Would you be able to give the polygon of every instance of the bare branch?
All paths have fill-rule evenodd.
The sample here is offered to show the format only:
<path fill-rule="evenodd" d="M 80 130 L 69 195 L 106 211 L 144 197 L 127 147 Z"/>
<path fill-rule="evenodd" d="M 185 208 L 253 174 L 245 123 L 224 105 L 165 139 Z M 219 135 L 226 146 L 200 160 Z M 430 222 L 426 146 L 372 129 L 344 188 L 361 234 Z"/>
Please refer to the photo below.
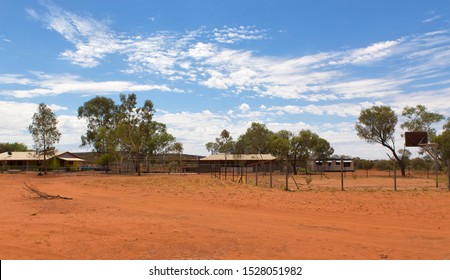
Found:
<path fill-rule="evenodd" d="M 51 195 L 41 191 L 36 187 L 31 184 L 26 184 L 28 183 L 24 182 L 25 187 L 23 188 L 27 191 L 37 195 L 38 197 L 48 199 L 61 199 L 72 200 L 73 198 L 61 196 L 59 195 Z"/>

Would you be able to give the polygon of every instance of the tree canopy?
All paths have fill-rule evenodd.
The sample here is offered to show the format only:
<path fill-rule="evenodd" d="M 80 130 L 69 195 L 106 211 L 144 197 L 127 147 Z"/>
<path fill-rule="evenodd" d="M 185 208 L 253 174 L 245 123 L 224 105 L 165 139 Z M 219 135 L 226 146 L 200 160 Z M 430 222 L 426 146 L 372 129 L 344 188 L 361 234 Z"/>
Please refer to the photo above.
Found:
<path fill-rule="evenodd" d="M 443 120 L 444 120 L 444 116 L 438 113 L 428 112 L 426 106 L 422 105 L 418 105 L 415 107 L 406 106 L 403 110 L 402 115 L 406 120 L 399 126 L 406 131 L 410 131 L 417 132 L 417 131 L 428 132 L 431 136 L 435 135 L 436 131 L 432 126 L 434 124 Z"/>
<path fill-rule="evenodd" d="M 220 137 L 216 138 L 214 142 L 210 142 L 206 143 L 206 149 L 212 154 L 221 153 L 230 154 L 228 153 L 233 153 L 235 149 L 235 144 L 236 144 L 232 137 L 230 133 L 229 133 L 226 129 L 221 132 Z"/>
<path fill-rule="evenodd" d="M 373 106 L 367 109 L 361 111 L 357 123 L 354 125 L 358 136 L 370 143 L 377 143 L 389 149 L 392 155 L 392 157 L 388 154 L 389 157 L 397 162 L 401 169 L 402 176 L 406 176 L 406 166 L 403 157 L 397 153 L 395 146 L 395 138 L 394 140 L 395 126 L 397 125 L 398 119 L 394 111 L 389 106 L 385 106 Z"/>
<path fill-rule="evenodd" d="M 402 176 L 406 175 L 405 170 L 411 153 L 405 149 L 396 150 L 394 135 L 398 119 L 394 111 L 388 106 L 375 106 L 361 111 L 358 121 L 355 125 L 355 128 L 359 137 L 366 140 L 369 143 L 377 143 L 387 148 L 391 151 L 392 157 L 388 154 L 389 157 L 397 162 L 401 168 Z M 434 138 L 436 131 L 433 125 L 445 119 L 444 116 L 437 113 L 429 112 L 425 106 L 421 105 L 414 106 L 416 107 L 407 106 L 403 109 L 402 114 L 404 121 L 399 127 L 408 131 L 420 131 L 427 132 L 430 138 Z"/>
<path fill-rule="evenodd" d="M 35 149 L 37 154 L 43 154 L 43 163 L 44 171 L 47 172 L 47 167 L 46 162 L 47 156 L 53 154 L 55 150 L 54 145 L 60 141 L 61 134 L 57 127 L 58 121 L 55 115 L 51 109 L 45 103 L 40 103 L 37 112 L 33 115 L 32 119 L 32 123 L 29 125 L 28 129 L 31 134 L 33 138 L 34 144 Z"/>
<path fill-rule="evenodd" d="M 15 152 L 13 151 L 19 152 L 23 152 L 28 150 L 28 148 L 25 144 L 16 142 L 12 143 L 7 142 L 5 143 L 0 143 L 0 153 L 7 152 Z"/>
<path fill-rule="evenodd" d="M 135 170 L 139 176 L 141 173 L 141 161 L 142 157 L 148 158 L 153 155 L 170 151 L 174 149 L 175 138 L 167 132 L 166 125 L 153 120 L 154 112 L 153 103 L 149 100 L 145 100 L 142 107 L 138 106 L 136 94 L 132 94 L 126 95 L 121 93 L 120 98 L 121 104 L 116 105 L 112 99 L 101 97 L 96 97 L 90 100 L 78 109 L 78 117 L 86 119 L 87 123 L 87 129 L 86 134 L 82 136 L 82 145 L 88 145 L 93 147 L 98 153 L 106 153 L 112 156 L 119 165 L 123 162 L 124 157 L 128 156 L 133 161 Z"/>
<path fill-rule="evenodd" d="M 84 103 L 84 105 L 78 108 L 78 118 L 85 118 L 87 121 L 87 129 L 86 134 L 81 137 L 82 146 L 92 146 L 97 152 L 104 153 L 108 151 L 108 133 L 114 126 L 114 119 L 117 108 L 113 100 L 109 98 L 97 96 Z"/>
<path fill-rule="evenodd" d="M 238 141 L 234 143 L 233 139 L 227 130 L 223 130 L 219 138 L 214 142 L 210 142 L 206 143 L 206 148 L 212 153 L 258 154 L 270 153 L 278 158 L 287 160 L 292 166 L 294 173 L 297 173 L 297 167 L 299 163 L 306 168 L 308 160 L 312 158 L 323 159 L 331 156 L 334 152 L 334 150 L 326 139 L 321 138 L 315 133 L 309 130 L 302 130 L 295 134 L 286 130 L 281 130 L 277 132 L 270 131 L 264 124 L 253 122 L 246 132 L 238 137 Z"/>

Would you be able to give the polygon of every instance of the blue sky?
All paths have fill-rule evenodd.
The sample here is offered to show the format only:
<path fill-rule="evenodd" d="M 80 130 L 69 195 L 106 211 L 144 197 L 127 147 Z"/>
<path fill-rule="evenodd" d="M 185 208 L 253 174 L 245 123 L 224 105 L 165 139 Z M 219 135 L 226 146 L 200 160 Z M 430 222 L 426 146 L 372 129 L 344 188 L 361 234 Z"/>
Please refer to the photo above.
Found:
<path fill-rule="evenodd" d="M 337 153 L 366 158 L 386 158 L 386 149 L 366 143 L 355 135 L 354 126 L 360 111 L 373 105 L 389 105 L 400 115 L 403 107 L 422 104 L 432 111 L 450 116 L 450 1 L 289 1 L 285 0 L 269 1 L 134 0 L 124 1 L 35 1 L 0 1 L 0 114 L 3 119 L 0 126 L 0 142 L 22 142 L 32 147 L 32 139 L 26 129 L 39 103 L 43 102 L 51 106 L 59 120 L 59 128 L 63 136 L 57 148 L 63 150 L 80 151 L 80 137 L 85 131 L 85 121 L 77 119 L 77 108 L 98 94 L 117 100 L 120 93 L 136 93 L 141 104 L 147 99 L 152 100 L 157 111 L 154 119 L 167 124 L 169 130 L 184 146 L 186 153 L 206 155 L 205 143 L 214 140 L 224 128 L 229 130 L 235 139 L 253 122 L 263 122 L 273 131 L 284 129 L 296 132 L 302 129 L 310 129 L 329 141 Z M 403 148 L 400 127 L 396 136 L 398 150 Z"/>

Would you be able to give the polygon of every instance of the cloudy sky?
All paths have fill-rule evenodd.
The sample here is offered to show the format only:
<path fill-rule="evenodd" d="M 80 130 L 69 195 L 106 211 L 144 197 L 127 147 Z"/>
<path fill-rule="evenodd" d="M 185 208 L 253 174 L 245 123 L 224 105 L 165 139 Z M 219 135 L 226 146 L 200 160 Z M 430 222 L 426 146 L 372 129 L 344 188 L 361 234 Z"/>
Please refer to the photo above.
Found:
<path fill-rule="evenodd" d="M 17 0 L 0 1 L 0 142 L 22 142 L 32 147 L 32 139 L 26 128 L 39 103 L 49 104 L 58 117 L 60 130 L 63 136 L 57 148 L 61 150 L 82 151 L 80 137 L 85 132 L 86 122 L 77 118 L 77 108 L 96 95 L 109 97 L 118 102 L 119 93 L 136 93 L 141 105 L 147 98 L 153 101 L 156 111 L 155 119 L 166 124 L 170 132 L 184 145 L 185 153 L 206 155 L 205 143 L 214 140 L 224 128 L 229 130 L 235 139 L 254 122 L 263 122 L 273 131 L 285 129 L 295 132 L 310 129 L 329 141 L 337 154 L 373 158 L 386 158 L 386 149 L 359 140 L 353 127 L 362 109 L 382 104 L 391 106 L 400 116 L 403 106 L 425 105 L 429 110 L 450 116 L 450 2 L 446 0 L 375 1 L 229 0 L 186 0 L 70 1 L 56 0 L 48 1 Z M 397 128 L 397 148 L 402 148 L 401 129 Z"/>

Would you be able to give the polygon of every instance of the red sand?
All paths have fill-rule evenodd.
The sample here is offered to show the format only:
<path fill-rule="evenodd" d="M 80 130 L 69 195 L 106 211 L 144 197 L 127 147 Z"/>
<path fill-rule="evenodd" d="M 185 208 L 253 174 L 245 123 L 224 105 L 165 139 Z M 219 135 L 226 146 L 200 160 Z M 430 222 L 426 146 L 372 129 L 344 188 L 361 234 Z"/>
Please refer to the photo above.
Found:
<path fill-rule="evenodd" d="M 433 179 L 398 178 L 399 191 L 393 192 L 393 179 L 377 177 L 366 179 L 361 172 L 356 179 L 349 175 L 345 178 L 346 191 L 340 191 L 340 174 L 333 174 L 329 179 L 314 177 L 311 186 L 302 185 L 300 191 L 288 192 L 278 188 L 247 186 L 230 181 L 213 179 L 208 175 L 159 175 L 135 176 L 73 173 L 69 174 L 38 176 L 31 174 L 0 174 L 0 259 L 7 259 L 376 259 L 450 259 L 450 193 L 446 188 L 446 181 L 439 190 L 435 188 Z M 48 200 L 36 197 L 22 188 L 25 181 L 50 194 L 73 197 L 73 200 Z M 306 184 L 301 176 L 297 176 L 297 183 Z M 281 184 L 283 178 L 278 178 L 277 184 Z"/>

